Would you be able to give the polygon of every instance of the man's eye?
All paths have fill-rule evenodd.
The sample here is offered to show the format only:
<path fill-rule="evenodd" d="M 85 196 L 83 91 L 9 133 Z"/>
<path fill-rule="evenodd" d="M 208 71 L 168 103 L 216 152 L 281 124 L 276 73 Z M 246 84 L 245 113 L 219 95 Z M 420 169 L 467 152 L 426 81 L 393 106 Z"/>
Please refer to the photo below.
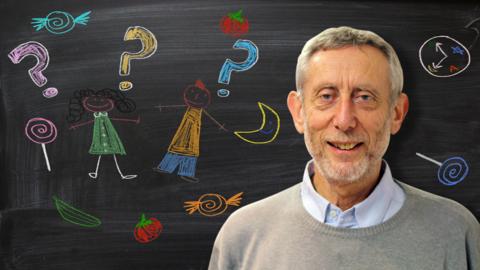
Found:
<path fill-rule="evenodd" d="M 328 88 L 324 88 L 323 90 L 319 91 L 318 95 L 317 93 L 317 98 L 318 98 L 320 102 L 329 102 L 334 101 L 334 100 L 336 97 L 336 93 L 334 89 Z"/>
<path fill-rule="evenodd" d="M 359 95 L 354 98 L 356 102 L 369 102 L 374 101 L 374 100 L 373 96 L 369 95 L 365 95 L 367 94 L 363 95 Z"/>
<path fill-rule="evenodd" d="M 320 97 L 324 100 L 329 101 L 333 99 L 333 95 L 329 94 L 322 94 Z"/>

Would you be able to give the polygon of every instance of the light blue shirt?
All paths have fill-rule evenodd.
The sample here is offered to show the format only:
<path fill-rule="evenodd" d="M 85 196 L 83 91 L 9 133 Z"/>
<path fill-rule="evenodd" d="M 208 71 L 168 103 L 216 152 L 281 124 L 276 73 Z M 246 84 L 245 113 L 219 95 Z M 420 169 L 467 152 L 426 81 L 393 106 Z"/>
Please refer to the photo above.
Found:
<path fill-rule="evenodd" d="M 310 160 L 306 166 L 301 187 L 301 195 L 303 206 L 312 217 L 321 222 L 335 227 L 350 228 L 362 228 L 377 225 L 384 222 L 394 215 L 402 206 L 405 200 L 405 193 L 397 183 L 393 180 L 390 169 L 386 161 L 383 160 L 384 172 L 378 184 L 368 197 L 351 208 L 345 211 L 343 211 L 316 192 L 313 186 L 311 177 L 314 173 L 313 160 Z"/>

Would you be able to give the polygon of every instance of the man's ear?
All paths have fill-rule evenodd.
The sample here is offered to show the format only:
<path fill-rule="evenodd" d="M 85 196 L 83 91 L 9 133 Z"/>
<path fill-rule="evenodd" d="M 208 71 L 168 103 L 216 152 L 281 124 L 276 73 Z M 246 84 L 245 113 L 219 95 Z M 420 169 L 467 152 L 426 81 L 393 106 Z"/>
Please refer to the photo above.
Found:
<path fill-rule="evenodd" d="M 395 134 L 399 131 L 402 124 L 408 111 L 409 107 L 409 102 L 408 97 L 405 93 L 401 93 L 397 99 L 396 102 L 393 113 L 393 118 L 391 124 L 391 135 Z"/>
<path fill-rule="evenodd" d="M 292 117 L 296 130 L 301 134 L 303 134 L 304 130 L 304 118 L 302 98 L 301 97 L 297 91 L 292 91 L 288 94 L 287 101 L 288 108 Z"/>

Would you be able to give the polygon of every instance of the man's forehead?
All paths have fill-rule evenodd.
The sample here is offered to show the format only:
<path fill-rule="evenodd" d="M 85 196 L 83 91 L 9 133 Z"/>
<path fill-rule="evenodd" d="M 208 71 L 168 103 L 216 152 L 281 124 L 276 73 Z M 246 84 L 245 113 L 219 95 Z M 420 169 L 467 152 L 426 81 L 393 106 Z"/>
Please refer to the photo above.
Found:
<path fill-rule="evenodd" d="M 333 49 L 321 50 L 314 53 L 308 64 L 305 81 L 309 88 L 317 88 L 325 86 L 341 87 L 341 84 L 346 80 L 350 83 L 354 83 L 353 87 L 361 89 L 372 89 L 388 88 L 390 83 L 389 70 L 389 64 L 387 59 L 379 49 L 368 45 L 363 45 L 359 46 L 351 46 Z"/>
<path fill-rule="evenodd" d="M 373 46 L 369 45 L 347 45 L 342 47 L 334 48 L 330 48 L 326 49 L 324 48 L 317 50 L 313 52 L 309 62 L 315 61 L 319 61 L 324 59 L 328 59 L 330 61 L 337 61 L 346 62 L 353 59 L 350 58 L 339 58 L 334 56 L 345 55 L 343 54 L 355 55 L 357 59 L 362 59 L 374 61 L 384 61 L 388 64 L 388 59 L 386 55 L 379 49 Z M 373 55 L 375 59 L 371 59 Z"/>

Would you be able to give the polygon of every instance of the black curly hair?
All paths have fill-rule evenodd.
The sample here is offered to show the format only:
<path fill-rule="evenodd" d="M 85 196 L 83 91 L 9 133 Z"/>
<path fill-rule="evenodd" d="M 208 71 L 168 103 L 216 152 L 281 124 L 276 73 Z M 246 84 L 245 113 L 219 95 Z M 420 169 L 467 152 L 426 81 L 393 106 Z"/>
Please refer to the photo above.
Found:
<path fill-rule="evenodd" d="M 91 89 L 84 89 L 75 91 L 72 98 L 70 98 L 69 107 L 69 112 L 66 120 L 70 123 L 74 123 L 80 121 L 85 111 L 82 102 L 85 97 L 96 96 L 111 99 L 114 103 L 115 107 L 119 111 L 123 113 L 127 113 L 132 112 L 136 109 L 136 103 L 131 99 L 127 98 L 120 92 L 116 90 L 106 88 L 101 90 L 96 91 Z"/>

